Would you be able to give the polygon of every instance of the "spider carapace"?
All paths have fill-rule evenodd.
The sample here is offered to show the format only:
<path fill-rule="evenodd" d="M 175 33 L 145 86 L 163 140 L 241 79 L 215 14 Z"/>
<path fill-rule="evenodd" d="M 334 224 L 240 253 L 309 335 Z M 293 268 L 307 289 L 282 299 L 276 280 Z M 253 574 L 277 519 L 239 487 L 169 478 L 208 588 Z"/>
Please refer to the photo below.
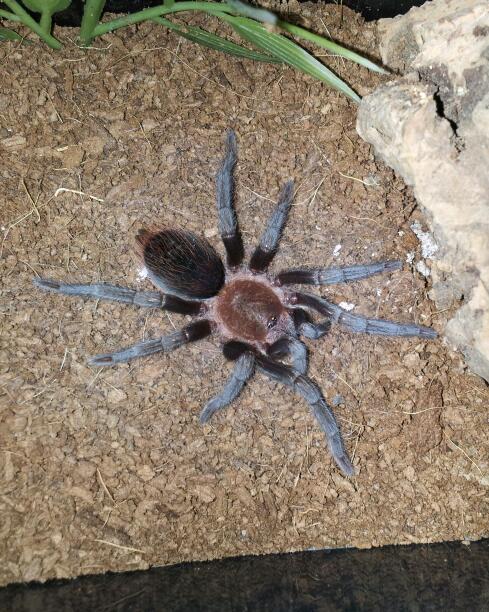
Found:
<path fill-rule="evenodd" d="M 226 152 L 217 176 L 217 209 L 219 230 L 226 252 L 226 266 L 210 242 L 186 230 L 169 228 L 140 230 L 136 238 L 138 253 L 149 278 L 159 291 L 140 291 L 103 283 L 91 284 L 77 284 L 48 279 L 35 279 L 33 284 L 42 289 L 68 295 L 110 300 L 139 306 L 164 309 L 194 317 L 193 321 L 178 331 L 156 338 L 139 342 L 125 349 L 92 357 L 89 363 L 99 366 L 108 366 L 161 352 L 166 352 L 213 334 L 220 338 L 225 357 L 234 362 L 234 367 L 222 390 L 204 406 L 200 418 L 203 424 L 215 413 L 235 400 L 256 368 L 273 379 L 291 387 L 306 401 L 325 434 L 329 449 L 336 463 L 345 475 L 352 476 L 355 471 L 344 445 L 333 411 L 326 402 L 317 384 L 307 376 L 307 348 L 299 338 L 320 339 L 336 322 L 352 332 L 393 336 L 417 336 L 427 339 L 435 338 L 436 333 L 433 329 L 409 323 L 399 323 L 356 315 L 319 296 L 291 289 L 290 285 L 304 284 L 317 286 L 360 280 L 376 274 L 398 270 L 403 265 L 398 260 L 343 267 L 285 270 L 273 276 L 266 272 L 276 252 L 293 198 L 293 184 L 290 180 L 284 186 L 258 245 L 252 254 L 248 265 L 244 264 L 244 249 L 234 209 L 234 170 L 237 152 L 235 133 L 229 130 L 226 140 Z M 319 313 L 323 319 L 315 322 L 310 315 L 314 312 Z M 284 358 L 290 359 L 290 365 L 283 362 Z"/>

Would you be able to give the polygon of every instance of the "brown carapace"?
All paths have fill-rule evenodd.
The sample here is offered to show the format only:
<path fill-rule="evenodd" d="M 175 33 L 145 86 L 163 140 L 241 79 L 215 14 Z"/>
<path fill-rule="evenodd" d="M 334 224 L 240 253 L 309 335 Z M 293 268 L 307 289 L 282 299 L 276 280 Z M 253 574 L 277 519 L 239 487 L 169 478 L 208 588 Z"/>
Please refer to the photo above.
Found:
<path fill-rule="evenodd" d="M 307 376 L 307 350 L 300 337 L 317 339 L 326 334 L 335 322 L 352 332 L 392 336 L 415 336 L 431 340 L 437 333 L 430 328 L 408 323 L 398 323 L 354 315 L 322 297 L 289 289 L 287 285 L 306 284 L 318 286 L 357 280 L 401 268 L 401 262 L 389 261 L 335 268 L 297 269 L 283 271 L 273 276 L 266 271 L 275 254 L 293 197 L 293 182 L 286 183 L 258 245 L 252 254 L 248 265 L 243 264 L 244 250 L 233 205 L 234 195 L 233 171 L 236 161 L 236 141 L 234 133 L 229 130 L 226 141 L 226 153 L 217 177 L 217 206 L 219 229 L 226 252 L 226 266 L 210 242 L 186 230 L 169 228 L 140 230 L 136 239 L 141 262 L 153 284 L 163 292 L 139 291 L 104 283 L 90 284 L 75 284 L 46 279 L 34 279 L 36 287 L 63 294 L 109 300 L 140 306 L 164 309 L 195 317 L 194 321 L 179 330 L 157 338 L 140 342 L 122 350 L 96 356 L 90 359 L 92 365 L 107 366 L 170 350 L 213 334 L 220 338 L 225 357 L 235 362 L 233 369 L 221 392 L 207 402 L 201 413 L 201 422 L 205 422 L 215 413 L 236 399 L 256 367 L 267 376 L 290 387 L 305 399 L 325 434 L 330 451 L 339 468 L 349 477 L 356 473 L 346 450 L 334 415 L 316 383 Z M 317 312 L 323 316 L 323 321 L 313 322 L 310 312 Z"/>
<path fill-rule="evenodd" d="M 221 334 L 231 339 L 237 339 L 252 344 L 259 350 L 265 353 L 272 343 L 280 337 L 295 332 L 289 312 L 283 302 L 281 292 L 262 280 L 241 274 L 231 278 L 215 299 L 214 312 L 214 318 L 220 327 Z"/>

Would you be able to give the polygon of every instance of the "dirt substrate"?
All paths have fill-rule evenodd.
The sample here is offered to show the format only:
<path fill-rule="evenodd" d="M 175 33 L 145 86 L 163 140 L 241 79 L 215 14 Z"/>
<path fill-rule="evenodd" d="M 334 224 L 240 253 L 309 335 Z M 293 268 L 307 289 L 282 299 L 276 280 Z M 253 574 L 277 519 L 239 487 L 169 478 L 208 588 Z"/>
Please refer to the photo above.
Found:
<path fill-rule="evenodd" d="M 255 245 L 282 183 L 293 176 L 299 189 L 274 269 L 299 264 L 339 265 L 415 255 L 414 264 L 420 259 L 419 245 L 409 225 L 420 218 L 411 193 L 393 173 L 378 163 L 355 131 L 356 108 L 343 97 L 293 70 L 228 58 L 179 39 L 154 25 L 126 29 L 96 41 L 96 48 L 84 52 L 74 45 L 75 30 L 57 32 L 68 47 L 55 53 L 37 44 L 19 47 L 4 42 L 0 52 L 0 191 L 2 236 L 2 344 L 0 553 L 1 583 L 141 568 L 183 561 L 303 549 L 479 538 L 488 534 L 487 385 L 464 369 L 462 361 L 439 340 L 385 339 L 351 334 L 339 328 L 311 347 L 310 371 L 335 409 L 359 475 L 349 482 L 338 473 L 305 403 L 287 389 L 257 375 L 235 404 L 202 429 L 198 409 L 220 388 L 230 368 L 223 360 L 217 341 L 207 340 L 172 353 L 104 370 L 89 368 L 86 357 L 168 332 L 185 322 L 177 315 L 44 294 L 31 287 L 35 275 L 88 282 L 105 281 L 148 290 L 132 258 L 133 235 L 142 224 L 174 224 L 205 234 L 220 251 L 214 208 L 214 178 L 227 126 L 235 127 L 241 146 L 236 203 L 246 244 Z M 431 325 L 441 332 L 451 312 L 436 312 L 426 297 L 426 280 L 407 264 L 401 272 L 323 291 L 337 301 L 355 304 L 354 312 Z M 361 49 L 375 50 L 374 30 L 345 8 L 343 25 L 337 8 L 305 6 L 301 10 L 306 24 L 314 9 L 315 28 Z M 332 65 L 363 94 L 377 84 L 377 77 L 332 58 Z"/>

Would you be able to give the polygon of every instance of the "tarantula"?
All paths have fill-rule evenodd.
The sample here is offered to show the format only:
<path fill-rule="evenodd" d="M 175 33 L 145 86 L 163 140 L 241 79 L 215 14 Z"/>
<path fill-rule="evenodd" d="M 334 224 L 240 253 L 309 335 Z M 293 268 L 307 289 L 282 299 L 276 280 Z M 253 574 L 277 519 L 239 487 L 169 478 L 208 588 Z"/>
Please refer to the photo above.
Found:
<path fill-rule="evenodd" d="M 391 336 L 419 336 L 427 339 L 436 337 L 436 332 L 430 328 L 369 318 L 353 314 L 317 295 L 289 290 L 287 286 L 296 284 L 323 285 L 360 280 L 376 274 L 398 270 L 403 265 L 397 260 L 345 267 L 284 270 L 274 276 L 268 274 L 267 269 L 276 252 L 293 198 L 293 181 L 286 182 L 258 245 L 252 255 L 248 265 L 243 265 L 244 249 L 233 204 L 234 196 L 233 172 L 237 157 L 236 137 L 231 129 L 227 135 L 225 156 L 217 175 L 217 209 L 219 230 L 227 255 L 226 267 L 210 242 L 186 230 L 166 228 L 140 230 L 136 238 L 138 254 L 153 284 L 162 292 L 140 291 L 102 283 L 92 284 L 72 284 L 49 279 L 35 279 L 34 283 L 38 288 L 62 294 L 109 300 L 144 307 L 159 308 L 186 315 L 193 315 L 195 320 L 178 331 L 153 339 L 143 341 L 121 350 L 92 357 L 88 362 L 97 366 L 108 366 L 161 352 L 166 352 L 216 333 L 222 341 L 224 357 L 236 363 L 222 390 L 205 405 L 199 418 L 204 423 L 236 398 L 252 375 L 255 367 L 269 377 L 290 387 L 306 400 L 325 434 L 332 457 L 345 475 L 352 476 L 355 472 L 345 447 L 334 415 L 316 383 L 307 376 L 307 349 L 299 337 L 317 340 L 327 333 L 332 323 L 337 323 L 354 332 Z M 309 311 L 315 311 L 324 317 L 320 322 L 313 322 Z M 277 360 L 290 357 L 291 366 Z"/>

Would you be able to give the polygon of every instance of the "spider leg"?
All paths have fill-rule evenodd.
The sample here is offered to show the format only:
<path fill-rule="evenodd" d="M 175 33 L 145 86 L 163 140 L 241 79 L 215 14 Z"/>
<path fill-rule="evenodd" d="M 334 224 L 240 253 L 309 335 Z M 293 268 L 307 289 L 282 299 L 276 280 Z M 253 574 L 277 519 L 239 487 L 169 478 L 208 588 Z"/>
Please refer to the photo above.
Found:
<path fill-rule="evenodd" d="M 257 272 L 261 272 L 265 270 L 272 260 L 276 252 L 293 198 L 293 193 L 294 185 L 293 181 L 288 181 L 284 186 L 281 191 L 277 205 L 268 222 L 259 244 L 252 255 L 249 266 L 252 271 Z"/>
<path fill-rule="evenodd" d="M 298 335 L 310 339 L 316 340 L 327 334 L 331 327 L 331 321 L 327 319 L 320 323 L 313 323 L 308 313 L 304 310 L 300 308 L 294 308 L 292 311 L 292 315 Z"/>
<path fill-rule="evenodd" d="M 200 414 L 200 422 L 204 424 L 219 410 L 223 409 L 233 401 L 241 392 L 245 384 L 253 374 L 255 358 L 253 353 L 246 351 L 236 360 L 232 373 L 226 382 L 221 392 L 207 402 Z"/>
<path fill-rule="evenodd" d="M 143 341 L 121 350 L 110 353 L 96 355 L 88 359 L 90 365 L 101 366 L 110 366 L 119 363 L 124 363 L 140 357 L 145 357 L 160 352 L 169 352 L 185 344 L 199 340 L 207 336 L 212 332 L 209 320 L 201 319 L 190 324 L 179 330 L 158 338 Z"/>
<path fill-rule="evenodd" d="M 290 355 L 292 360 L 293 368 L 301 374 L 306 374 L 308 364 L 307 355 L 307 348 L 302 342 L 297 339 L 290 336 L 285 336 L 273 343 L 268 349 L 267 354 L 273 359 L 281 358 Z"/>
<path fill-rule="evenodd" d="M 180 298 L 156 292 L 148 291 L 138 291 L 131 289 L 103 283 L 87 284 L 78 284 L 66 283 L 50 279 L 36 278 L 32 282 L 37 287 L 44 290 L 60 294 L 107 300 L 144 307 L 159 308 L 183 314 L 199 314 L 203 303 L 197 302 L 189 302 Z"/>
<path fill-rule="evenodd" d="M 333 458 L 343 473 L 348 476 L 353 476 L 355 471 L 344 446 L 341 434 L 333 412 L 324 399 L 320 390 L 316 383 L 306 376 L 285 365 L 258 355 L 256 359 L 259 369 L 270 378 L 278 381 L 290 387 L 308 402 L 312 412 L 326 436 L 329 449 Z"/>
<path fill-rule="evenodd" d="M 364 265 L 355 265 L 344 267 L 321 268 L 309 269 L 293 269 L 281 271 L 276 277 L 276 282 L 280 285 L 296 284 L 323 285 L 350 282 L 366 278 L 381 273 L 394 271 L 402 268 L 402 261 L 385 261 Z"/>
<path fill-rule="evenodd" d="M 431 328 L 414 324 L 407 324 L 394 322 L 381 319 L 375 319 L 353 314 L 345 310 L 339 306 L 328 301 L 323 298 L 314 295 L 303 293 L 295 293 L 288 297 L 295 304 L 313 309 L 326 316 L 328 320 L 334 323 L 339 323 L 351 331 L 357 333 L 363 333 L 388 336 L 417 336 L 428 339 L 437 337 L 437 332 Z"/>
<path fill-rule="evenodd" d="M 234 195 L 234 187 L 233 172 L 237 157 L 237 152 L 236 137 L 233 130 L 228 130 L 226 141 L 226 153 L 217 175 L 217 206 L 219 231 L 226 250 L 228 265 L 232 267 L 238 266 L 242 261 L 244 254 L 242 239 L 239 232 L 237 220 L 233 205 Z"/>

